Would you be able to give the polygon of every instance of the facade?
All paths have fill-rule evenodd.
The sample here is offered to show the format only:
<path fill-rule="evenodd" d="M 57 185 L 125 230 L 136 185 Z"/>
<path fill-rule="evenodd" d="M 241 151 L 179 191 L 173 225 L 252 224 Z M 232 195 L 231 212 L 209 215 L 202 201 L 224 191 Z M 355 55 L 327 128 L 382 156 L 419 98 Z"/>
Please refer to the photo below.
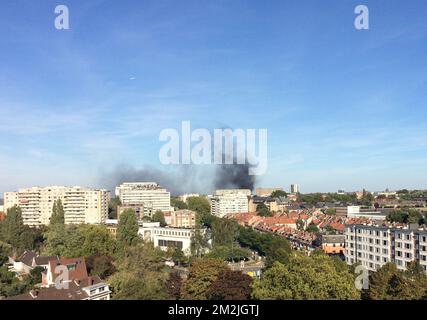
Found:
<path fill-rule="evenodd" d="M 189 256 L 191 253 L 191 238 L 194 233 L 194 229 L 182 228 L 160 227 L 160 223 L 155 222 L 153 223 L 143 223 L 139 228 L 138 234 L 146 241 L 154 242 L 153 243 L 155 247 L 159 247 L 163 250 L 167 250 L 167 248 L 172 247 L 178 248 L 182 250 L 185 255 Z"/>
<path fill-rule="evenodd" d="M 115 193 L 117 197 L 119 197 L 123 206 L 136 205 L 143 206 L 144 212 L 144 216 L 148 216 L 150 217 L 158 210 L 165 212 L 171 210 L 170 199 L 170 193 L 164 188 L 153 182 L 136 182 L 134 183 L 122 183 L 120 186 L 116 187 Z"/>
<path fill-rule="evenodd" d="M 360 262 L 364 267 L 371 271 L 375 271 L 385 264 L 389 262 L 395 263 L 398 269 L 405 270 L 408 263 L 412 261 L 418 261 L 423 268 L 427 271 L 427 230 L 381 226 L 365 225 L 346 225 L 345 231 L 346 241 L 346 247 L 345 251 L 346 261 L 349 265 Z"/>
<path fill-rule="evenodd" d="M 256 196 L 262 197 L 266 197 L 271 196 L 271 194 L 275 191 L 283 191 L 283 189 L 281 188 L 257 188 L 256 191 Z"/>
<path fill-rule="evenodd" d="M 249 202 L 248 198 L 251 194 L 251 191 L 248 189 L 227 189 L 225 190 L 217 190 L 215 194 L 211 199 L 211 213 L 216 216 L 220 217 L 224 217 L 226 215 L 234 213 L 249 212 Z"/>
<path fill-rule="evenodd" d="M 291 193 L 298 193 L 300 192 L 299 187 L 299 185 L 297 184 L 291 184 L 291 185 L 290 189 Z"/>
<path fill-rule="evenodd" d="M 135 213 L 138 219 L 138 220 L 142 220 L 144 218 L 145 214 L 144 209 L 144 205 L 142 204 L 132 204 L 128 205 L 121 205 L 117 207 L 117 219 L 120 220 L 120 217 L 123 212 L 129 209 L 133 210 Z"/>
<path fill-rule="evenodd" d="M 21 207 L 24 224 L 31 226 L 49 225 L 53 205 L 56 200 L 60 199 L 63 205 L 65 221 L 66 224 L 99 224 L 104 223 L 108 216 L 108 204 L 110 196 L 107 190 L 99 190 L 76 187 L 51 186 L 53 187 L 37 187 L 22 189 L 16 192 L 6 192 L 4 195 L 4 206 L 6 210 L 16 205 Z"/>
<path fill-rule="evenodd" d="M 196 223 L 196 214 L 194 211 L 186 209 L 182 209 L 184 210 L 180 210 L 169 212 L 164 214 L 165 218 L 166 224 L 172 227 L 179 228 L 194 228 Z"/>
<path fill-rule="evenodd" d="M 345 235 L 321 235 L 320 239 L 320 243 L 323 251 L 327 254 L 344 254 L 345 250 Z"/>
<path fill-rule="evenodd" d="M 361 209 L 360 206 L 348 206 L 347 209 L 347 217 L 350 218 L 368 218 L 372 220 L 376 220 L 383 221 L 387 218 L 387 213 L 383 213 L 382 211 L 373 211 L 369 209 L 368 210 L 364 209 Z"/>

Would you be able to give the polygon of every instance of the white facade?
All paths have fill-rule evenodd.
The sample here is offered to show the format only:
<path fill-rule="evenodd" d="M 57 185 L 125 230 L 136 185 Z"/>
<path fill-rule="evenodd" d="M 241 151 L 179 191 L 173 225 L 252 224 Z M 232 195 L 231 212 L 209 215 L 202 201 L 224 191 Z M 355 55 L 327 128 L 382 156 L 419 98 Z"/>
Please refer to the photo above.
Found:
<path fill-rule="evenodd" d="M 158 210 L 165 212 L 167 211 L 171 211 L 170 200 L 170 193 L 164 188 L 160 187 L 157 183 L 153 182 L 136 182 L 134 183 L 124 183 L 117 187 L 115 191 L 116 196 L 120 198 L 122 205 L 143 205 L 144 211 L 144 216 L 151 216 Z"/>
<path fill-rule="evenodd" d="M 65 224 L 81 224 L 85 223 L 92 224 L 97 224 L 104 223 L 108 216 L 109 191 L 105 190 L 97 190 L 78 187 L 71 187 L 53 186 L 51 187 L 36 187 L 18 190 L 17 192 L 6 192 L 4 195 L 4 203 L 5 211 L 10 208 L 16 205 L 21 207 L 24 224 L 32 226 L 47 225 L 49 224 L 54 202 L 59 198 L 62 202 L 64 210 Z"/>
<path fill-rule="evenodd" d="M 138 234 L 146 241 L 153 242 L 155 247 L 159 247 L 163 250 L 167 250 L 168 247 L 177 247 L 181 249 L 185 255 L 189 256 L 191 253 L 191 238 L 194 233 L 194 229 L 183 228 L 179 228 L 161 227 L 159 222 L 155 222 L 153 223 L 143 223 L 139 228 Z"/>
<path fill-rule="evenodd" d="M 387 215 L 382 213 L 380 212 L 382 211 L 362 211 L 360 210 L 360 206 L 348 206 L 347 209 L 347 217 L 350 218 L 368 218 L 372 220 L 377 220 L 382 221 L 386 219 Z"/>
<path fill-rule="evenodd" d="M 350 265 L 359 262 L 367 269 L 371 271 L 375 271 L 388 262 L 394 262 L 400 270 L 405 270 L 408 263 L 416 260 L 427 271 L 427 230 L 413 230 L 401 228 L 393 228 L 364 225 L 347 225 L 345 230 L 346 242 L 345 254 L 346 258 L 346 262 Z"/>
<path fill-rule="evenodd" d="M 211 199 L 211 213 L 216 216 L 223 217 L 229 214 L 247 212 L 249 211 L 249 201 L 248 197 L 251 195 L 251 191 L 248 189 L 227 189 L 225 190 L 217 190 L 215 194 Z"/>

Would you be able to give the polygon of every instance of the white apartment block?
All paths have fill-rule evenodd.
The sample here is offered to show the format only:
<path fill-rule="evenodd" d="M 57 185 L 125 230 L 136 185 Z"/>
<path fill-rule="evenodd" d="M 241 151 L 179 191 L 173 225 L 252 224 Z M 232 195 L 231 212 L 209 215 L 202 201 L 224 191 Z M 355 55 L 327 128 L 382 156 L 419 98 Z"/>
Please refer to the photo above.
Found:
<path fill-rule="evenodd" d="M 49 224 L 54 202 L 58 199 L 62 201 L 64 212 L 65 224 L 103 224 L 108 217 L 108 205 L 110 196 L 108 190 L 99 190 L 76 187 L 50 186 L 52 187 L 36 187 L 21 189 L 15 192 L 6 192 L 4 195 L 4 203 L 5 211 L 15 205 L 20 207 L 22 211 L 23 223 L 30 226 L 48 225 Z"/>
<path fill-rule="evenodd" d="M 346 241 L 345 248 L 346 263 L 350 265 L 360 262 L 367 270 L 375 271 L 385 264 L 389 262 L 395 263 L 398 269 L 405 270 L 408 263 L 416 260 L 427 272 L 427 230 L 412 230 L 408 228 L 394 228 L 383 226 L 359 225 L 346 225 L 345 230 Z"/>
<path fill-rule="evenodd" d="M 153 242 L 154 246 L 166 251 L 170 247 L 180 248 L 187 257 L 191 254 L 191 239 L 194 233 L 194 229 L 182 228 L 160 227 L 160 222 L 155 222 L 151 223 L 143 223 L 139 228 L 138 234 L 146 241 Z"/>
<path fill-rule="evenodd" d="M 240 213 L 249 211 L 249 201 L 248 197 L 251 195 L 251 191 L 248 189 L 224 189 L 222 190 L 216 190 L 215 195 L 211 199 L 211 213 L 216 216 L 223 217 L 229 214 Z"/>
<path fill-rule="evenodd" d="M 160 186 L 154 182 L 137 182 L 133 183 L 123 183 L 115 189 L 116 196 L 120 198 L 121 203 L 125 206 L 130 205 L 142 205 L 144 209 L 144 216 L 151 216 L 158 210 L 165 212 L 171 211 L 170 200 L 170 192 Z"/>

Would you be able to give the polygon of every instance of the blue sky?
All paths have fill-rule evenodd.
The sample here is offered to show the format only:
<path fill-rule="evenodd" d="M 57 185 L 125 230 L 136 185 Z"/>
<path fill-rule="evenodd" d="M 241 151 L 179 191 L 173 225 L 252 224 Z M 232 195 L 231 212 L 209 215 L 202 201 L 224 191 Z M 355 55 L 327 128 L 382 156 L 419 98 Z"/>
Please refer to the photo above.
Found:
<path fill-rule="evenodd" d="M 0 3 L 0 188 L 0 192 L 36 185 L 81 185 L 101 187 L 102 175 L 122 164 L 139 168 L 148 165 L 162 168 L 157 156 L 162 143 L 157 140 L 163 128 L 179 128 L 182 120 L 190 120 L 194 128 L 267 128 L 269 137 L 268 172 L 257 180 L 257 185 L 289 187 L 290 183 L 299 183 L 303 192 L 392 188 L 427 188 L 427 103 L 427 3 L 423 1 L 337 1 L 276 1 L 242 0 L 124 1 L 102 0 L 80 1 L 15 0 Z M 54 28 L 54 7 L 62 3 L 69 7 L 71 30 L 59 31 Z M 354 7 L 359 4 L 367 5 L 370 12 L 370 29 L 361 31 L 354 28 Z"/>

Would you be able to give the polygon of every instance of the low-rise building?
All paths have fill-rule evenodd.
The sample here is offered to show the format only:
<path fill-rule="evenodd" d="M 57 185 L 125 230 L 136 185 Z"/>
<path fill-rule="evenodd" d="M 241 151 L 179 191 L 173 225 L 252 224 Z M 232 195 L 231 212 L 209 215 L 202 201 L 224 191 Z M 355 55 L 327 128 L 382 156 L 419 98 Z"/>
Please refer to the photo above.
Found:
<path fill-rule="evenodd" d="M 187 209 L 183 209 L 183 210 L 172 211 L 170 212 L 164 213 L 165 221 L 168 226 L 178 228 L 194 228 L 196 223 L 196 212 Z"/>
<path fill-rule="evenodd" d="M 163 250 L 166 250 L 170 247 L 174 248 L 178 248 L 183 251 L 184 254 L 188 256 L 191 254 L 191 240 L 194 233 L 194 229 L 185 228 L 181 228 L 161 227 L 159 222 L 153 222 L 151 223 L 143 223 L 139 228 L 138 234 L 146 241 L 149 241 L 153 243 L 155 247 L 159 247 Z"/>

